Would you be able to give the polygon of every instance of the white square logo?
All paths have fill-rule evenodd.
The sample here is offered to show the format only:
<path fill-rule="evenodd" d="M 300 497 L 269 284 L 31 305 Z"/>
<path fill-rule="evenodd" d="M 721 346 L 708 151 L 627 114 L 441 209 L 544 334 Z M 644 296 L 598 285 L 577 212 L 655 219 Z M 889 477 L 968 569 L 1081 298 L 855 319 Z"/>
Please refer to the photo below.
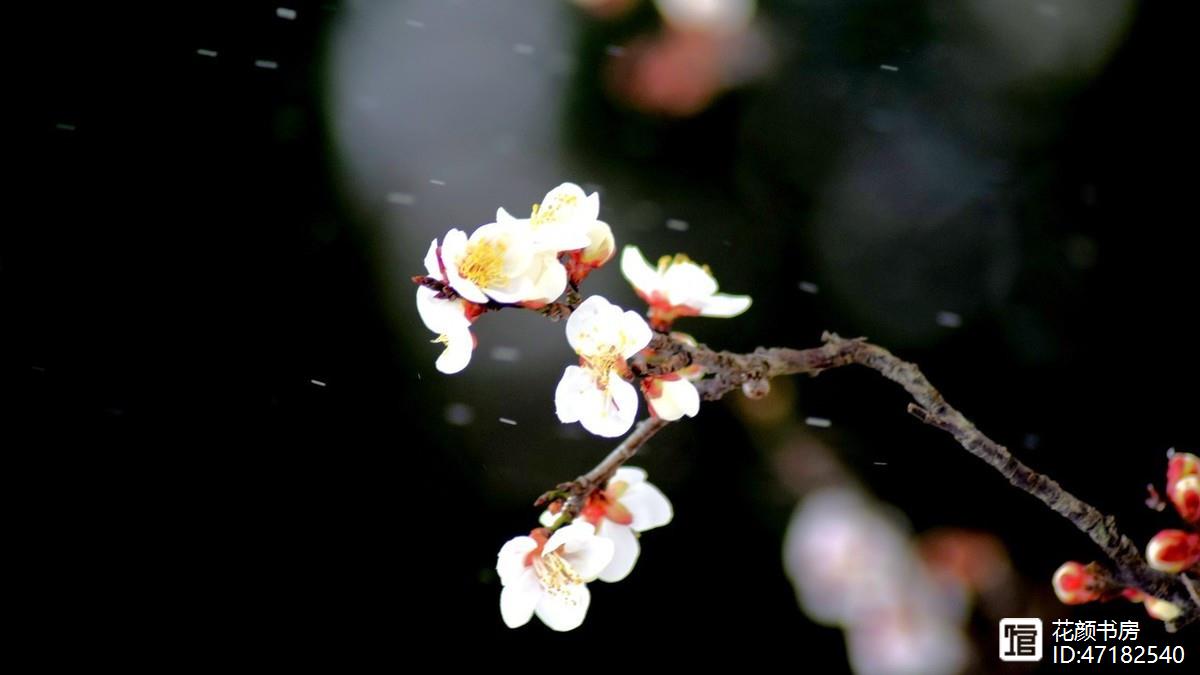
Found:
<path fill-rule="evenodd" d="M 1040 661 L 1043 656 L 1043 649 L 1042 636 L 1043 628 L 1042 621 L 1038 618 L 1005 618 L 1000 620 L 999 629 L 999 656 L 1002 661 Z"/>

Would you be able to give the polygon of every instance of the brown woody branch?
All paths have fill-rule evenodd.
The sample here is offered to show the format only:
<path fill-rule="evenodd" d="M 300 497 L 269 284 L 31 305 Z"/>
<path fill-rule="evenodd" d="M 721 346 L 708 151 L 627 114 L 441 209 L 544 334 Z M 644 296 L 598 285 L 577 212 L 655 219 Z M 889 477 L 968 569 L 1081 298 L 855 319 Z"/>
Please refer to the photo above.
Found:
<path fill-rule="evenodd" d="M 1052 479 L 1037 472 L 1015 458 L 1005 447 L 985 436 L 974 424 L 949 404 L 916 366 L 863 339 L 845 339 L 827 332 L 822 346 L 810 349 L 762 348 L 748 354 L 713 351 L 702 345 L 694 347 L 658 333 L 652 343 L 657 363 L 634 363 L 638 375 L 668 372 L 662 364 L 678 367 L 698 362 L 709 376 L 695 383 L 704 400 L 716 400 L 740 386 L 748 395 L 763 395 L 770 377 L 805 373 L 814 376 L 825 370 L 852 364 L 865 366 L 903 387 L 916 402 L 908 405 L 908 412 L 927 424 L 950 434 L 970 453 L 987 463 L 1016 487 L 1033 496 L 1088 535 L 1115 565 L 1112 575 L 1117 582 L 1179 606 L 1184 612 L 1167 627 L 1171 631 L 1200 619 L 1200 601 L 1190 579 L 1153 570 L 1146 562 L 1137 546 L 1117 529 L 1116 520 L 1073 495 Z M 591 471 L 541 496 L 539 504 L 560 499 L 564 501 L 564 522 L 577 515 L 591 492 L 602 487 L 618 468 L 635 455 L 648 439 L 668 423 L 652 417 L 639 423 L 632 433 Z"/>

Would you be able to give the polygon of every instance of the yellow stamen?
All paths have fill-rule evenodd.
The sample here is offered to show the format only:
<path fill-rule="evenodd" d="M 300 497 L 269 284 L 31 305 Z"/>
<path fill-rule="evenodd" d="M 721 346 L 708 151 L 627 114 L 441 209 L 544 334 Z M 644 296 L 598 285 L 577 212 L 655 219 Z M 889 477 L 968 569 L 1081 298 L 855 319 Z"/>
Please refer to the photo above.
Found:
<path fill-rule="evenodd" d="M 566 594 L 568 586 L 583 584 L 583 580 L 575 571 L 568 562 L 557 553 L 551 553 L 547 555 L 535 556 L 533 563 L 533 568 L 537 577 L 548 593 L 555 595 Z"/>
<path fill-rule="evenodd" d="M 481 288 L 491 288 L 497 286 L 504 278 L 503 270 L 504 262 L 504 257 L 507 247 L 505 242 L 485 239 L 468 245 L 465 253 L 458 265 L 459 274 L 464 278 L 474 283 Z"/>
<path fill-rule="evenodd" d="M 555 222 L 558 218 L 561 211 L 574 207 L 577 201 L 577 197 L 573 195 L 566 195 L 557 198 L 556 200 L 540 206 L 535 204 L 532 210 L 530 224 L 535 228 L 539 226 Z"/>
<path fill-rule="evenodd" d="M 447 334 L 440 334 L 438 337 L 430 341 L 431 343 L 449 345 L 450 339 Z"/>
<path fill-rule="evenodd" d="M 624 360 L 615 349 L 609 349 L 596 354 L 582 356 L 588 369 L 591 370 L 597 386 L 600 390 L 606 390 L 608 385 L 609 372 L 615 368 L 619 362 Z"/>

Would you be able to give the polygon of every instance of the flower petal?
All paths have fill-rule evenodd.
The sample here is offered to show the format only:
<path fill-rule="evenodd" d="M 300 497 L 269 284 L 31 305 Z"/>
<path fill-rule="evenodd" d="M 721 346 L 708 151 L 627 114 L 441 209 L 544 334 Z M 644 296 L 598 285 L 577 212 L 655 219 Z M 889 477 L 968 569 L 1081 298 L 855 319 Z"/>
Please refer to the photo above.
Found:
<path fill-rule="evenodd" d="M 631 310 L 623 313 L 621 317 L 621 326 L 620 333 L 622 342 L 621 347 L 622 356 L 627 359 L 632 357 L 647 346 L 653 337 L 653 333 L 646 321 L 637 313 Z"/>
<path fill-rule="evenodd" d="M 510 628 L 517 628 L 528 623 L 540 601 L 546 595 L 532 568 L 526 568 L 522 574 L 510 584 L 503 587 L 500 598 L 500 608 L 503 621 Z"/>
<path fill-rule="evenodd" d="M 699 309 L 702 316 L 725 318 L 730 318 L 740 315 L 751 306 L 752 300 L 750 296 L 740 295 L 715 294 L 703 301 Z"/>
<path fill-rule="evenodd" d="M 535 278 L 532 300 L 552 302 L 562 295 L 567 285 L 568 277 L 566 269 L 556 258 L 552 253 L 544 256 L 537 264 L 542 268 Z"/>
<path fill-rule="evenodd" d="M 610 564 L 614 554 L 614 542 L 610 539 L 596 536 L 592 536 L 574 552 L 564 554 L 563 558 L 569 563 L 576 574 L 586 582 L 593 581 Z"/>
<path fill-rule="evenodd" d="M 630 485 L 618 501 L 633 515 L 632 528 L 639 533 L 668 524 L 673 519 L 673 509 L 671 503 L 657 487 L 647 481 Z"/>
<path fill-rule="evenodd" d="M 647 472 L 641 468 L 625 465 L 617 469 L 609 483 L 622 482 L 626 484 L 626 489 L 640 483 L 644 482 L 647 477 Z"/>
<path fill-rule="evenodd" d="M 586 615 L 587 610 L 590 604 L 590 593 L 585 584 L 565 585 L 559 593 L 543 593 L 536 607 L 535 612 L 539 619 L 548 627 L 556 631 L 570 631 L 581 625 Z"/>
<path fill-rule="evenodd" d="M 604 518 L 598 530 L 598 537 L 612 541 L 613 545 L 613 555 L 611 561 L 600 573 L 598 578 L 602 581 L 612 583 L 622 580 L 630 574 L 640 554 L 640 545 L 636 534 L 631 526 L 618 524 Z"/>
<path fill-rule="evenodd" d="M 688 305 L 700 310 L 701 303 L 718 291 L 718 284 L 711 274 L 695 263 L 687 261 L 685 262 L 672 262 L 662 276 L 662 281 L 666 295 L 672 305 Z"/>
<path fill-rule="evenodd" d="M 571 554 L 586 548 L 591 540 L 595 538 L 595 528 L 589 523 L 583 520 L 576 520 L 571 523 L 555 531 L 543 547 L 542 552 L 543 557 L 556 553 Z"/>
<path fill-rule="evenodd" d="M 474 339 L 468 327 L 461 327 L 445 334 L 447 338 L 446 347 L 435 362 L 436 369 L 445 374 L 454 374 L 460 372 L 469 364 L 475 345 Z"/>
<path fill-rule="evenodd" d="M 424 264 L 428 275 L 437 279 L 444 280 L 438 261 L 437 254 L 438 241 L 435 237 L 431 244 L 424 259 Z"/>
<path fill-rule="evenodd" d="M 553 513 L 547 509 L 540 514 L 538 521 L 540 525 L 547 528 L 552 527 L 557 521 L 560 515 Z"/>
<path fill-rule="evenodd" d="M 620 264 L 622 274 L 636 290 L 646 294 L 650 294 L 661 288 L 661 280 L 655 268 L 651 267 L 637 246 L 628 245 L 623 248 Z"/>
<path fill-rule="evenodd" d="M 596 435 L 611 438 L 624 435 L 632 426 L 637 414 L 638 400 L 636 389 L 629 383 L 624 380 L 614 371 L 610 371 L 607 389 L 607 396 L 602 395 L 600 405 L 588 405 L 581 410 L 580 421 L 586 430 Z"/>
<path fill-rule="evenodd" d="M 588 371 L 578 366 L 567 366 L 555 390 L 555 401 L 556 415 L 562 423 L 570 423 L 579 421 L 586 411 L 590 410 L 602 405 L 603 395 L 595 385 L 594 380 Z"/>
<path fill-rule="evenodd" d="M 518 536 L 506 542 L 500 550 L 497 556 L 496 570 L 503 585 L 507 585 L 514 582 L 527 568 L 525 562 L 528 554 L 537 548 L 537 542 L 530 536 Z"/>
<path fill-rule="evenodd" d="M 671 421 L 677 420 L 684 416 L 693 417 L 698 413 L 700 406 L 700 395 L 691 381 L 682 378 L 673 380 L 660 380 L 661 393 L 659 397 L 649 400 L 655 415 L 664 420 Z"/>

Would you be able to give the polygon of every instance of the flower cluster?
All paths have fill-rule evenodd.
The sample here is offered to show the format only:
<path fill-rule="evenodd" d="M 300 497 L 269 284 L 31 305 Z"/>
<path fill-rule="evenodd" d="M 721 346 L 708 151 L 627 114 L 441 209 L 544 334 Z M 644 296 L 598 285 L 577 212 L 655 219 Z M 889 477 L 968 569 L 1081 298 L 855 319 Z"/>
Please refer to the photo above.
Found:
<path fill-rule="evenodd" d="M 434 239 L 425 257 L 426 276 L 418 278 L 417 307 L 423 321 L 446 347 L 436 364 L 443 373 L 457 373 L 467 366 L 475 343 L 468 327 L 485 309 L 496 306 L 539 307 L 558 299 L 570 283 L 578 283 L 592 270 L 602 265 L 613 255 L 615 243 L 608 225 L 598 219 L 599 203 L 598 194 L 586 195 L 578 185 L 565 183 L 551 190 L 540 205 L 534 205 L 530 218 L 518 219 L 499 208 L 495 222 L 484 224 L 470 234 L 453 228 L 440 241 Z"/>
<path fill-rule="evenodd" d="M 1168 499 L 1191 529 L 1163 529 L 1148 541 L 1145 558 L 1151 568 L 1170 574 L 1200 573 L 1200 532 L 1195 530 L 1200 521 L 1200 458 L 1190 453 L 1180 453 L 1173 450 L 1168 453 L 1167 490 Z M 1152 597 L 1135 588 L 1120 588 L 1096 564 L 1086 565 L 1072 561 L 1061 565 L 1053 576 L 1052 582 L 1056 595 L 1064 604 L 1080 604 L 1111 599 L 1119 595 L 1133 602 L 1143 602 L 1148 615 L 1159 620 L 1170 621 L 1181 615 L 1181 608 L 1168 601 Z"/>
<path fill-rule="evenodd" d="M 638 415 L 640 389 L 651 415 L 668 422 L 699 413 L 700 393 L 693 382 L 706 376 L 699 365 L 686 363 L 673 367 L 652 348 L 656 330 L 665 333 L 676 318 L 686 316 L 733 317 L 750 306 L 750 297 L 719 294 L 711 271 L 682 255 L 668 256 L 652 269 L 636 247 L 626 247 L 620 267 L 639 295 L 649 303 L 649 323 L 636 312 L 624 310 L 598 295 L 580 299 L 579 283 L 614 256 L 616 244 L 610 227 L 599 219 L 599 196 L 566 182 L 550 191 L 525 219 L 498 208 L 495 220 L 469 233 L 455 228 L 431 243 L 424 260 L 426 275 L 416 277 L 418 314 L 444 348 L 435 365 L 440 372 L 457 373 L 468 365 L 476 342 L 470 326 L 486 311 L 510 307 L 539 310 L 557 318 L 567 314 L 566 337 L 579 362 L 566 367 L 554 393 L 555 412 L 562 423 L 580 423 L 587 431 L 602 437 L 619 437 L 629 431 Z M 497 570 L 502 584 L 501 615 L 507 626 L 519 627 L 536 615 L 551 629 L 565 631 L 580 626 L 591 600 L 586 583 L 598 579 L 612 583 L 628 576 L 640 554 L 639 533 L 671 522 L 672 505 L 639 468 L 619 467 L 600 489 L 589 491 L 570 513 L 562 513 L 563 501 L 554 502 L 541 518 L 542 526 L 505 544 L 498 555 Z M 697 345 L 688 335 L 674 333 L 664 336 L 685 350 Z"/>
<path fill-rule="evenodd" d="M 502 619 L 509 628 L 524 626 L 535 615 L 552 630 L 569 631 L 582 624 L 591 600 L 587 583 L 599 579 L 606 582 L 618 582 L 630 574 L 640 554 L 639 533 L 668 524 L 674 515 L 671 504 L 657 488 L 646 480 L 646 471 L 632 467 L 620 467 L 602 490 L 592 493 L 577 519 L 555 530 L 562 504 L 557 502 L 541 516 L 541 525 L 527 536 L 515 537 L 504 544 L 498 555 L 496 568 L 503 587 L 500 601 Z"/>

